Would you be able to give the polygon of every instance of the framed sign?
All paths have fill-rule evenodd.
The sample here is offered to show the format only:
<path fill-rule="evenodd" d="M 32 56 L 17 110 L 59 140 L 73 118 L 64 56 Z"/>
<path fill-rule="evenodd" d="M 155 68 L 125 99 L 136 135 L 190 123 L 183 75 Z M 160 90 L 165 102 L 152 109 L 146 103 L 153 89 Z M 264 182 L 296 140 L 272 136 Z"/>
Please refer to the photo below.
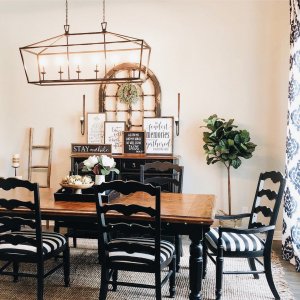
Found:
<path fill-rule="evenodd" d="M 124 144 L 124 153 L 138 154 L 142 154 L 145 153 L 145 132 L 143 131 L 124 131 L 124 136 L 123 134 L 124 141 L 123 146 Z"/>
<path fill-rule="evenodd" d="M 110 144 L 78 144 L 72 143 L 71 146 L 71 152 L 74 154 L 78 153 L 97 154 L 111 154 L 112 150 L 112 148 Z"/>
<path fill-rule="evenodd" d="M 104 124 L 105 131 L 104 136 L 105 144 L 111 144 L 112 146 L 112 154 L 122 154 L 123 150 L 123 132 L 125 131 L 126 127 L 125 122 L 121 121 L 105 121 Z"/>
<path fill-rule="evenodd" d="M 88 113 L 87 116 L 88 140 L 88 144 L 103 144 L 104 142 L 104 123 L 106 119 L 106 114 L 104 113 Z"/>
<path fill-rule="evenodd" d="M 173 153 L 173 117 L 158 117 L 160 118 L 152 117 L 145 117 L 144 120 L 143 127 L 146 133 L 146 153 L 149 154 L 172 155 Z"/>

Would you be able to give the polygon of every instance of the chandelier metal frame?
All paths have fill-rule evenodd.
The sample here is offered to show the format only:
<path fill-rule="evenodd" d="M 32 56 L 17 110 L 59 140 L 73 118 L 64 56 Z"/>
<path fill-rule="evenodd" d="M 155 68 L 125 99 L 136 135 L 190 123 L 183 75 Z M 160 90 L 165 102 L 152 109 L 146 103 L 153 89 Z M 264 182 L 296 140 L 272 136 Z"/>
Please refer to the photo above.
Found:
<path fill-rule="evenodd" d="M 28 83 L 42 86 L 59 85 L 72 85 L 108 83 L 138 82 L 143 82 L 147 77 L 147 73 L 151 51 L 151 47 L 142 39 L 136 38 L 107 31 L 107 23 L 105 20 L 105 0 L 103 0 L 103 22 L 101 22 L 102 31 L 97 32 L 73 33 L 69 32 L 70 27 L 68 23 L 68 0 L 66 0 L 66 23 L 64 26 L 65 33 L 60 35 L 32 44 L 19 48 L 23 65 Z M 107 73 L 114 68 L 113 62 L 113 58 L 119 59 L 116 64 L 128 62 L 137 64 L 137 69 L 129 73 L 125 72 L 117 77 L 108 77 Z M 76 57 L 83 57 L 86 62 L 81 65 L 73 60 Z M 54 66 L 54 61 L 59 59 L 60 58 L 61 63 Z M 93 57 L 97 57 L 98 62 L 94 63 L 91 62 Z M 141 71 L 146 66 L 146 73 Z M 49 65 L 43 64 L 48 60 Z"/>

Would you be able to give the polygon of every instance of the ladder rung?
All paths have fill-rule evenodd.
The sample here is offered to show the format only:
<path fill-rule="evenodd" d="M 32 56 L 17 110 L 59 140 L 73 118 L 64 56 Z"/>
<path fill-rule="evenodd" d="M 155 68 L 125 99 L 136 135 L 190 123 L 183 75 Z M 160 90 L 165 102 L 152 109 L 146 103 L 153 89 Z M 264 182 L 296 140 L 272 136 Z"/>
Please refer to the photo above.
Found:
<path fill-rule="evenodd" d="M 49 149 L 50 147 L 49 146 L 39 145 L 33 145 L 32 148 L 35 149 Z"/>
<path fill-rule="evenodd" d="M 50 167 L 46 166 L 36 165 L 37 166 L 32 166 L 29 168 L 36 169 L 47 169 Z"/>

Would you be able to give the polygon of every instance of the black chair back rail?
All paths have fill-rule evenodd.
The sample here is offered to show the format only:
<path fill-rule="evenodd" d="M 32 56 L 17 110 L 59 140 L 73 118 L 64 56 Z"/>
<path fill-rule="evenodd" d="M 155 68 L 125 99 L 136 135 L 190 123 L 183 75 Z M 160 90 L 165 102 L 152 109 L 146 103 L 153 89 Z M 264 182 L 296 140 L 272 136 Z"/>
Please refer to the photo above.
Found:
<path fill-rule="evenodd" d="M 207 255 L 216 265 L 216 299 L 221 299 L 222 291 L 222 284 L 223 274 L 253 274 L 255 280 L 259 278 L 258 274 L 265 273 L 270 288 L 275 298 L 280 300 L 280 298 L 273 281 L 271 265 L 271 250 L 275 227 L 284 190 L 286 180 L 280 172 L 272 171 L 261 173 L 259 177 L 251 212 L 247 214 L 234 215 L 230 216 L 218 216 L 217 219 L 232 219 L 249 217 L 248 229 L 219 227 L 218 229 L 213 228 L 210 232 L 206 234 L 204 246 L 204 277 L 206 273 L 206 269 Z M 223 257 L 240 257 L 247 258 L 249 263 L 250 271 L 223 271 Z M 255 261 L 265 267 L 261 272 L 256 269 Z M 238 239 L 234 237 L 234 233 L 238 235 Z M 233 239 L 229 244 L 228 238 Z M 259 256 L 263 258 L 263 261 L 259 260 Z M 216 259 L 212 258 L 216 255 Z M 247 236 L 248 240 L 245 240 Z"/>
<path fill-rule="evenodd" d="M 156 299 L 161 299 L 161 285 L 170 279 L 170 295 L 174 297 L 175 289 L 175 265 L 176 259 L 173 252 L 165 261 L 161 261 L 161 237 L 160 233 L 161 229 L 160 210 L 160 188 L 134 181 L 129 181 L 125 182 L 118 180 L 105 183 L 94 187 L 99 229 L 99 253 L 102 271 L 100 292 L 99 299 L 106 299 L 108 284 L 112 284 L 114 290 L 120 285 L 152 288 L 156 288 Z M 155 207 L 147 207 L 135 204 L 127 205 L 119 203 L 115 204 L 103 204 L 100 194 L 106 190 L 114 190 L 124 195 L 139 192 L 144 192 L 155 197 Z M 118 270 L 125 270 L 135 272 L 146 272 L 155 274 L 155 286 L 145 284 L 131 283 L 119 281 L 117 279 Z M 165 278 L 161 282 L 161 269 L 169 266 L 169 271 Z M 155 258 L 150 261 L 144 259 L 142 255 L 149 255 Z M 118 253 L 122 253 L 118 259 L 111 256 L 114 252 Z M 145 217 L 149 218 L 149 222 L 138 223 L 140 219 L 145 220 Z M 132 233 L 138 236 L 147 235 L 147 238 L 136 237 L 132 237 Z M 119 238 L 120 234 L 123 238 Z"/>
<path fill-rule="evenodd" d="M 158 161 L 149 163 L 140 166 L 140 181 L 143 183 L 149 183 L 155 186 L 160 186 L 162 191 L 167 192 L 178 193 L 182 193 L 183 183 L 183 177 L 184 167 L 167 161 Z M 180 258 L 183 254 L 182 239 L 178 234 L 174 236 L 162 236 L 166 239 L 170 240 L 174 240 L 175 245 L 176 249 L 176 260 L 177 264 L 176 269 L 178 272 L 180 268 Z"/>
<path fill-rule="evenodd" d="M 64 266 L 64 276 L 65 286 L 69 286 L 69 249 L 67 241 L 64 236 L 54 233 L 43 233 L 42 230 L 39 194 L 39 185 L 25 180 L 21 180 L 14 178 L 7 178 L 9 179 L 0 178 L 0 188 L 5 191 L 9 191 L 15 189 L 25 189 L 32 193 L 32 201 L 23 201 L 19 199 L 0 198 L 0 205 L 1 210 L 0 219 L 0 242 L 1 246 L 0 253 L 0 260 L 4 262 L 0 269 L 0 275 L 8 275 L 13 276 L 15 283 L 19 276 L 34 277 L 37 279 L 37 300 L 43 300 L 43 282 L 44 278 L 51 274 L 59 268 Z M 48 259 L 56 257 L 59 253 L 63 253 L 63 262 L 59 262 L 52 268 L 46 272 L 44 269 L 44 261 Z M 19 263 L 31 263 L 36 264 L 37 273 L 27 272 L 19 272 Z M 13 264 L 12 272 L 8 267 Z"/>
<path fill-rule="evenodd" d="M 157 162 L 148 163 L 140 166 L 140 181 L 144 183 L 149 183 L 161 187 L 162 191 L 182 193 L 183 175 L 184 167 L 168 162 L 155 161 Z"/>

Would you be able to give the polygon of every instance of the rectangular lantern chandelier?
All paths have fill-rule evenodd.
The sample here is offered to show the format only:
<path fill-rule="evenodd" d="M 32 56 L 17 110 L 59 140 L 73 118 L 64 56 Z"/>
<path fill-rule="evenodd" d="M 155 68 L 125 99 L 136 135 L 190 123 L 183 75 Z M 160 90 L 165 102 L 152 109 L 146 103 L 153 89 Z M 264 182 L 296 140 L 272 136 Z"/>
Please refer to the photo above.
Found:
<path fill-rule="evenodd" d="M 28 83 L 33 84 L 46 86 L 53 85 L 70 85 L 127 82 L 142 82 L 146 79 L 151 50 L 149 45 L 144 40 L 106 31 L 107 23 L 105 20 L 105 0 L 103 0 L 103 22 L 101 23 L 102 31 L 98 32 L 74 33 L 69 33 L 68 16 L 68 0 L 66 0 L 66 24 L 64 27 L 64 34 L 57 36 L 20 48 L 20 52 L 26 76 Z M 133 63 L 137 65 L 137 69 L 130 72 L 119 73 L 114 77 L 108 77 L 107 73 L 117 65 L 125 62 L 128 63 Z M 143 66 L 146 67 L 146 73 L 141 72 Z"/>

